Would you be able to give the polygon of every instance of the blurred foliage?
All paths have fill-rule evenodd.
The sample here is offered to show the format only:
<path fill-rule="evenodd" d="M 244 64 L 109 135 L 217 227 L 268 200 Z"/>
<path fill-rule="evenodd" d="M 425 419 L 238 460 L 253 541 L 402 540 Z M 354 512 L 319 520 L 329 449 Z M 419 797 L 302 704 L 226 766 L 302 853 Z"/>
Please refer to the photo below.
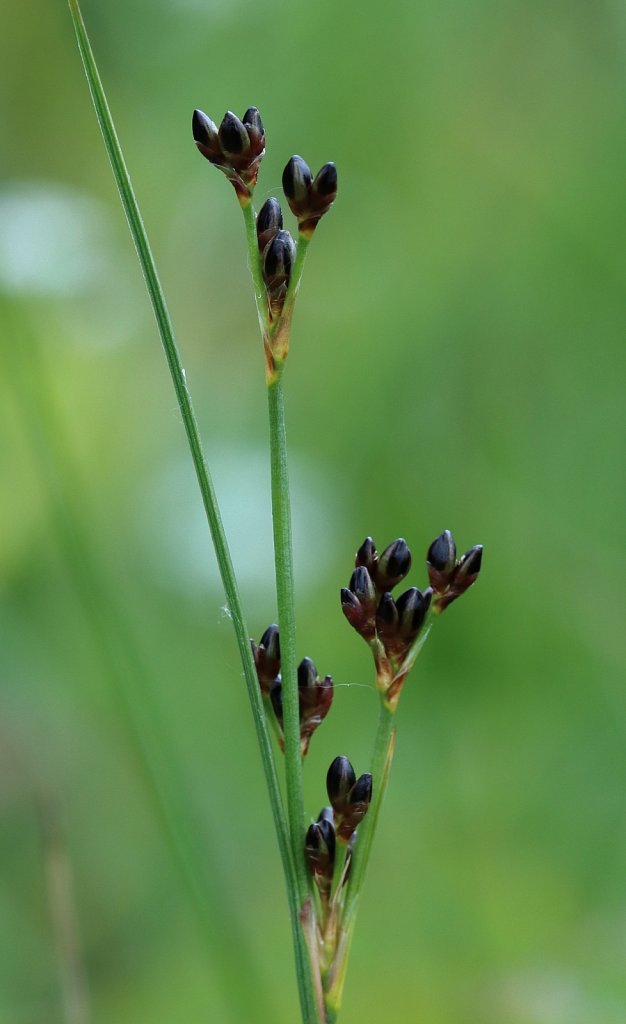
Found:
<path fill-rule="evenodd" d="M 316 4 L 85 1 L 83 10 L 164 282 L 231 536 L 253 633 L 275 618 L 266 478 L 264 383 L 240 214 L 228 183 L 194 152 L 188 121 L 197 104 L 215 118 L 258 104 L 269 135 L 258 198 L 277 192 L 283 164 L 296 151 L 315 167 L 334 158 L 340 173 L 340 197 L 313 242 L 298 307 L 287 384 L 296 523 L 299 647 L 338 683 L 335 709 L 311 746 L 306 783 L 311 815 L 322 805 L 325 768 L 338 752 L 366 771 L 376 712 L 368 655 L 342 619 L 338 598 L 357 546 L 368 532 L 381 544 L 403 534 L 417 555 L 411 583 L 422 584 L 421 554 L 440 529 L 451 527 L 462 549 L 482 541 L 486 556 L 479 585 L 438 622 L 402 701 L 396 760 L 355 940 L 342 1020 L 437 1024 L 617 1024 L 625 1019 L 626 851 L 623 603 L 624 549 L 624 9 L 614 0 Z M 102 147 L 64 3 L 36 0 L 0 12 L 2 152 L 0 194 L 0 469 L 4 486 L 0 515 L 0 1020 L 13 1024 L 294 1021 L 296 997 L 283 883 L 241 675 L 164 360 Z"/>

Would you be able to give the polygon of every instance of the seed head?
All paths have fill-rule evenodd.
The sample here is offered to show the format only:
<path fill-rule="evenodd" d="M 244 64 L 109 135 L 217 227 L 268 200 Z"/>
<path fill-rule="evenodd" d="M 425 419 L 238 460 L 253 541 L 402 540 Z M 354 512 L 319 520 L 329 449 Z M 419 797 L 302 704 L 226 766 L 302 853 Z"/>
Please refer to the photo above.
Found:
<path fill-rule="evenodd" d="M 199 150 L 206 159 L 222 170 L 234 186 L 238 196 L 243 205 L 249 203 L 258 175 L 259 165 L 265 151 L 265 134 L 259 111 L 252 106 L 246 112 L 241 121 L 232 111 L 227 111 L 218 129 L 210 118 L 200 110 L 194 110 L 192 121 L 192 134 Z"/>

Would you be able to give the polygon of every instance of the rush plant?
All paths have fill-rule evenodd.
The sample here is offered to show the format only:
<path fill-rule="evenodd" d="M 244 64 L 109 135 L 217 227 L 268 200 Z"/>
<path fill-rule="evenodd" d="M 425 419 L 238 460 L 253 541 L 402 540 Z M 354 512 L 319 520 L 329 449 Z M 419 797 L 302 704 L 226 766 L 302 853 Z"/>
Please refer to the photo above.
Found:
<path fill-rule="evenodd" d="M 358 776 L 348 758 L 339 754 L 330 764 L 325 782 L 329 801 L 314 821 L 306 816 L 303 795 L 303 764 L 314 733 L 332 708 L 333 682 L 329 675 L 321 677 L 310 657 L 297 661 L 294 607 L 294 584 L 283 381 L 291 339 L 293 314 L 309 245 L 338 193 L 336 165 L 326 162 L 315 176 L 300 155 L 289 158 L 282 176 L 283 192 L 297 225 L 296 239 L 284 226 L 281 204 L 272 196 L 255 212 L 254 193 L 266 142 L 260 111 L 251 106 L 241 118 L 228 111 L 218 126 L 200 110 L 193 111 L 192 132 L 198 151 L 230 181 L 242 211 L 261 338 L 269 412 L 272 506 L 278 623 L 267 626 L 258 644 L 250 640 L 214 490 L 164 296 L 77 0 L 68 1 L 95 110 L 146 282 L 184 424 L 235 633 L 253 715 L 287 889 L 303 1024 L 332 1024 L 337 1020 L 357 910 L 393 756 L 397 709 L 404 684 L 436 618 L 477 580 L 483 548 L 475 545 L 458 559 L 454 539 L 447 529 L 431 543 L 426 555 L 427 586 L 411 586 L 395 598 L 392 593 L 410 573 L 413 558 L 404 538 L 395 539 L 380 552 L 370 536 L 358 548 L 347 587 L 341 591 L 341 608 L 347 621 L 371 649 L 379 704 L 379 721 L 368 771 Z"/>

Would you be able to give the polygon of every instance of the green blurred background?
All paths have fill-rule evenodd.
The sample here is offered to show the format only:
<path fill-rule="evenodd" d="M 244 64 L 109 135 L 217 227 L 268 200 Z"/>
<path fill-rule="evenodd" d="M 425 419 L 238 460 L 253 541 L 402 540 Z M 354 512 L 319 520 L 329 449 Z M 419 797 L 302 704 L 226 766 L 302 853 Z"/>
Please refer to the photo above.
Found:
<path fill-rule="evenodd" d="M 378 711 L 367 650 L 344 622 L 337 599 L 359 542 L 370 532 L 380 545 L 405 535 L 416 556 L 411 583 L 423 584 L 422 552 L 441 529 L 451 527 L 462 550 L 479 541 L 486 546 L 482 580 L 437 625 L 402 699 L 395 766 L 357 928 L 342 1017 L 346 1024 L 622 1024 L 626 1017 L 624 525 L 624 8 L 617 0 L 534 2 L 500 0 L 291 4 L 214 0 L 84 2 L 84 13 L 167 293 L 222 506 L 253 634 L 274 619 L 263 371 L 239 211 L 229 184 L 194 151 L 190 111 L 199 105 L 214 118 L 258 104 L 269 136 L 257 196 L 279 194 L 282 165 L 297 151 L 316 169 L 328 158 L 338 163 L 341 194 L 310 249 L 286 379 L 294 501 L 299 645 L 338 685 L 333 713 L 313 742 L 306 773 L 307 807 L 315 815 L 323 802 L 325 767 L 340 752 L 366 771 Z M 64 2 L 5 5 L 0 16 L 1 118 L 0 635 L 0 1020 L 9 1024 L 158 1024 L 171 1021 L 294 1024 L 297 1006 L 283 881 L 245 691 L 181 424 L 151 312 L 96 125 Z"/>

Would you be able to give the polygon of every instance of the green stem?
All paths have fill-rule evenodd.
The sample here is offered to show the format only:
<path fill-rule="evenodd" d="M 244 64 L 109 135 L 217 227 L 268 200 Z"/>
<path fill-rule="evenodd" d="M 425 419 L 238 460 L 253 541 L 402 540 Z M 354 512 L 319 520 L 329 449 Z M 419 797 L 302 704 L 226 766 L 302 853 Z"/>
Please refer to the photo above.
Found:
<path fill-rule="evenodd" d="M 304 854 L 304 840 L 305 830 L 302 759 L 300 741 L 300 725 L 297 671 L 291 517 L 288 476 L 283 385 L 280 375 L 268 388 L 270 438 L 272 505 L 278 615 L 280 634 L 283 714 L 283 729 L 285 744 L 285 768 L 288 812 L 292 849 L 301 903 L 310 893 Z"/>
<path fill-rule="evenodd" d="M 77 0 L 69 0 L 70 11 L 95 110 L 121 199 L 145 278 L 188 440 L 234 629 L 247 687 L 287 885 L 301 1002 L 305 1024 L 315 1024 L 319 1019 L 316 1007 L 306 945 L 300 924 L 300 904 L 299 900 L 301 871 L 296 865 L 289 842 L 289 834 L 252 654 L 231 559 L 212 482 L 204 455 L 190 395 L 174 337 L 169 315 L 144 226 L 98 72 Z M 303 853 L 298 860 L 303 862 Z"/>

